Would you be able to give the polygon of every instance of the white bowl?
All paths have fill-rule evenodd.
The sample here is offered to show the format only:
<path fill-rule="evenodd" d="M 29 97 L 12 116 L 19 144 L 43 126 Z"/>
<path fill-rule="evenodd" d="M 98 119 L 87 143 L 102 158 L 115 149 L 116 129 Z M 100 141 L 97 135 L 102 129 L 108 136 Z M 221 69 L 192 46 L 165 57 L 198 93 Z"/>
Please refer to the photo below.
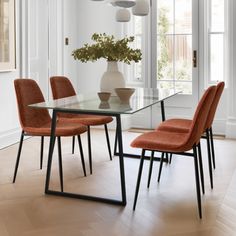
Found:
<path fill-rule="evenodd" d="M 133 88 L 116 88 L 115 91 L 118 97 L 120 98 L 121 102 L 126 103 L 128 103 L 130 99 L 130 98 L 135 91 L 135 89 Z"/>
<path fill-rule="evenodd" d="M 99 92 L 97 93 L 99 97 L 102 102 L 107 102 L 109 99 L 111 95 L 111 93 L 109 92 Z"/>

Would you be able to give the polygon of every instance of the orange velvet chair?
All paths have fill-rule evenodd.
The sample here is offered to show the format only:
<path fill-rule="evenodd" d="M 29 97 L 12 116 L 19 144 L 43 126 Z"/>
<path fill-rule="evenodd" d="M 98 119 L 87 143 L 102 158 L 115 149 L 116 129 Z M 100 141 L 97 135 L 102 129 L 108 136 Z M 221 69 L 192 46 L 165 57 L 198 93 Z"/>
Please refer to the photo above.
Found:
<path fill-rule="evenodd" d="M 42 166 L 43 142 L 45 136 L 50 136 L 51 132 L 51 118 L 47 109 L 38 109 L 29 107 L 28 105 L 45 101 L 42 93 L 39 87 L 35 81 L 31 79 L 16 79 L 14 82 L 20 123 L 22 128 L 22 132 L 16 161 L 14 174 L 13 183 L 15 182 L 19 163 L 24 136 L 41 136 L 41 164 Z M 55 134 L 58 141 L 58 149 L 59 167 L 61 188 L 63 192 L 63 175 L 62 168 L 61 145 L 61 136 L 78 136 L 78 140 L 80 148 L 81 160 L 84 174 L 86 177 L 86 172 L 84 159 L 81 140 L 79 135 L 87 131 L 87 127 L 83 125 L 73 123 L 65 122 L 58 121 L 57 124 Z"/>
<path fill-rule="evenodd" d="M 58 113 L 58 116 L 61 121 L 67 121 L 75 123 L 80 124 L 86 125 L 88 130 L 88 146 L 89 158 L 90 172 L 92 175 L 92 158 L 91 143 L 90 126 L 93 126 L 104 125 L 105 129 L 106 138 L 110 160 L 112 160 L 112 156 L 111 151 L 109 138 L 107 124 L 111 122 L 113 119 L 112 117 L 108 116 L 91 115 L 85 114 L 76 114 Z M 68 78 L 64 76 L 54 76 L 50 78 L 51 87 L 53 96 L 54 99 L 58 99 L 73 96 L 77 95 L 72 84 Z M 72 148 L 72 152 L 74 152 L 74 137 L 73 139 Z"/>
<path fill-rule="evenodd" d="M 207 140 L 208 160 L 209 171 L 210 177 L 211 188 L 213 188 L 212 162 L 215 170 L 215 156 L 214 145 L 212 127 L 213 122 L 218 104 L 224 89 L 225 83 L 223 82 L 219 82 L 216 87 L 216 91 L 215 96 L 207 117 L 204 129 L 205 136 L 203 133 L 202 138 L 203 138 Z M 183 133 L 188 132 L 191 126 L 192 122 L 192 120 L 186 119 L 170 119 L 161 123 L 157 128 L 157 130 L 159 130 L 171 132 L 178 132 Z"/>
<path fill-rule="evenodd" d="M 187 132 L 183 133 L 179 132 L 172 132 L 159 130 L 151 132 L 145 133 L 137 137 L 131 144 L 131 146 L 137 148 L 141 148 L 142 150 L 138 175 L 135 194 L 134 202 L 133 206 L 133 210 L 135 210 L 140 184 L 143 166 L 145 151 L 147 150 L 154 151 L 158 151 L 164 153 L 170 153 L 179 155 L 192 156 L 194 160 L 195 172 L 195 176 L 197 196 L 199 216 L 201 218 L 202 216 L 201 201 L 200 184 L 199 177 L 198 158 L 200 158 L 197 154 L 197 146 L 200 141 L 200 139 L 205 127 L 206 119 L 214 98 L 216 90 L 216 86 L 211 86 L 206 90 L 199 103 L 197 108 L 190 128 Z M 164 155 L 162 155 L 160 166 L 161 167 L 163 163 Z M 193 151 L 192 153 L 186 152 L 192 149 Z"/>

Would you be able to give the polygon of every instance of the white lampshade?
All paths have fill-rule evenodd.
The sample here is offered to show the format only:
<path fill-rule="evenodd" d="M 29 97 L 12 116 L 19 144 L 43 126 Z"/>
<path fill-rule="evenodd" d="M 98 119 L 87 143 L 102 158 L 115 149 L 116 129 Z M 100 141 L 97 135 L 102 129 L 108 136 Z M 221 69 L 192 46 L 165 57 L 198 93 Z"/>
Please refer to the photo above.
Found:
<path fill-rule="evenodd" d="M 130 14 L 131 15 L 129 10 L 124 8 L 120 8 L 122 9 L 118 9 L 116 13 L 116 21 L 119 22 L 126 22 L 130 21 L 130 16 L 131 18 Z"/>
<path fill-rule="evenodd" d="M 136 5 L 132 7 L 132 11 L 133 15 L 140 16 L 144 16 L 148 15 L 149 11 L 149 0 L 136 0 Z"/>
<path fill-rule="evenodd" d="M 136 4 L 134 0 L 115 0 L 114 3 L 115 6 L 118 6 L 124 8 L 128 8 L 132 7 Z"/>

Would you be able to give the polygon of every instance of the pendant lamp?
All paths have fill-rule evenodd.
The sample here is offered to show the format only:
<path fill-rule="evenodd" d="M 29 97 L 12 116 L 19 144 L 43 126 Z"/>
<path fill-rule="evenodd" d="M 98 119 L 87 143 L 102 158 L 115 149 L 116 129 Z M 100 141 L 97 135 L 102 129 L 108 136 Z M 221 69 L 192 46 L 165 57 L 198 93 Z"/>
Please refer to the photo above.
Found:
<path fill-rule="evenodd" d="M 131 17 L 130 15 L 130 11 L 129 10 L 125 8 L 120 8 L 122 9 L 118 9 L 116 13 L 116 21 L 119 22 L 129 22 Z"/>
<path fill-rule="evenodd" d="M 133 15 L 140 16 L 144 16 L 148 15 L 149 11 L 149 0 L 136 0 L 136 2 L 135 6 L 132 7 L 132 11 Z"/>
<path fill-rule="evenodd" d="M 114 3 L 114 5 L 120 7 L 124 8 L 128 8 L 132 7 L 136 4 L 134 0 L 115 0 Z"/>

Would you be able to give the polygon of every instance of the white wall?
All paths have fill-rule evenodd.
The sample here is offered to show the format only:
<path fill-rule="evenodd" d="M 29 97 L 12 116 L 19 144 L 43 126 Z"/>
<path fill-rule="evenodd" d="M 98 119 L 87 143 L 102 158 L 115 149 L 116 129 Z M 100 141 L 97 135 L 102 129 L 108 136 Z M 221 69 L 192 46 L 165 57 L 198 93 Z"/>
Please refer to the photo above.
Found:
<path fill-rule="evenodd" d="M 99 88 L 99 82 L 102 74 L 106 68 L 106 62 L 101 60 L 95 63 L 82 64 L 82 63 L 74 60 L 71 55 L 72 50 L 81 46 L 86 42 L 90 41 L 91 35 L 95 32 L 105 32 L 110 34 L 119 35 L 121 31 L 121 24 L 115 21 L 115 9 L 101 2 L 69 0 L 49 0 L 50 14 L 50 51 L 50 71 L 48 75 L 63 74 L 72 79 L 73 83 L 78 90 L 82 92 L 90 90 L 96 92 Z M 11 72 L 0 72 L 0 108 L 1 112 L 0 119 L 0 149 L 19 141 L 20 133 L 21 129 L 18 120 L 18 113 L 16 103 L 14 87 L 13 83 L 15 78 L 24 77 L 28 77 L 31 75 L 30 66 L 31 63 L 28 56 L 30 52 L 29 44 L 34 46 L 26 40 L 34 37 L 28 37 L 31 21 L 28 18 L 32 9 L 36 6 L 33 1 L 26 0 L 16 1 L 16 26 L 17 44 L 16 48 L 17 58 L 17 67 L 15 71 Z M 44 85 L 48 84 L 48 78 L 39 78 Z M 68 37 L 70 41 L 68 46 L 64 45 L 64 37 Z M 21 37 L 24 40 L 21 42 Z"/>
<path fill-rule="evenodd" d="M 105 33 L 119 37 L 121 36 L 122 28 L 124 23 L 118 23 L 115 19 L 116 8 L 110 6 L 104 2 L 86 1 L 82 1 L 72 0 L 68 1 L 64 0 L 64 12 L 63 10 L 64 27 L 63 38 L 69 37 L 69 45 L 64 45 L 63 59 L 64 63 L 64 75 L 68 77 L 72 82 L 78 93 L 91 92 L 96 92 L 100 91 L 100 81 L 102 74 L 106 71 L 107 63 L 105 60 L 101 59 L 99 61 L 83 63 L 79 61 L 75 61 L 71 54 L 74 49 L 82 47 L 86 43 L 93 43 L 91 37 L 93 33 Z M 122 115 L 122 128 L 125 129 L 130 128 L 130 120 L 128 115 Z M 112 122 L 109 126 L 109 128 L 115 129 L 115 122 Z M 119 65 L 120 70 L 122 65 Z"/>
<path fill-rule="evenodd" d="M 18 136 L 18 126 L 19 128 L 18 119 L 18 115 L 16 107 L 16 103 L 13 82 L 15 78 L 19 77 L 19 72 L 17 69 L 17 71 L 9 73 L 0 73 L 0 114 L 0 148 L 2 148 L 11 144 L 18 140 L 20 136 Z"/>
<path fill-rule="evenodd" d="M 229 49 L 229 76 L 228 86 L 227 107 L 227 113 L 226 132 L 226 136 L 232 138 L 236 138 L 236 1 L 234 0 L 229 0 L 229 11 L 228 13 L 230 17 L 230 21 L 228 30 L 229 42 L 230 40 L 228 51 Z"/>
<path fill-rule="evenodd" d="M 227 106 L 228 88 L 227 90 L 228 85 L 228 81 L 226 81 L 226 86 L 224 90 L 217 109 L 213 124 L 213 132 L 216 134 L 224 135 L 226 130 L 227 112 Z M 200 58 L 204 58 L 204 53 L 205 55 L 204 48 L 204 43 L 206 43 L 204 39 L 205 37 L 204 33 L 205 29 L 204 30 L 205 25 L 204 25 L 206 14 L 203 10 L 199 12 L 199 23 L 201 27 L 199 29 L 199 42 L 201 46 L 199 52 L 199 54 Z M 199 71 L 199 91 L 202 91 L 199 95 L 200 98 L 203 92 L 209 85 L 206 80 L 207 76 L 208 76 L 204 70 L 205 64 L 206 62 L 203 60 L 199 60 L 199 68 L 201 68 Z M 200 0 L 199 3 L 199 7 L 200 9 L 204 9 L 206 5 L 204 0 Z M 226 80 L 228 79 L 223 78 Z"/>
<path fill-rule="evenodd" d="M 72 51 L 77 48 L 82 47 L 86 43 L 92 42 L 91 37 L 93 33 L 103 33 L 112 34 L 118 37 L 121 33 L 122 23 L 115 22 L 115 8 L 108 5 L 104 2 L 86 1 L 75 1 L 77 3 L 77 7 L 75 3 L 69 4 L 65 8 L 65 13 L 64 17 L 65 21 L 64 33 L 65 37 L 69 35 L 70 42 L 71 42 L 69 46 L 65 46 L 65 55 L 64 59 L 65 65 L 65 69 L 64 73 L 70 77 L 73 81 L 79 92 L 92 91 L 98 91 L 99 87 L 100 79 L 103 73 L 106 69 L 106 61 L 102 60 L 102 59 L 96 62 L 81 63 L 80 61 L 75 61 L 71 55 Z"/>
<path fill-rule="evenodd" d="M 19 139 L 18 133 L 19 129 L 18 116 L 15 97 L 14 86 L 13 82 L 15 78 L 19 77 L 21 73 L 20 70 L 20 57 L 19 50 L 20 46 L 19 27 L 19 20 L 20 18 L 18 9 L 19 9 L 18 1 L 16 1 L 16 37 L 17 35 L 16 42 L 16 51 L 17 63 L 16 70 L 11 72 L 1 72 L 0 75 L 0 149 L 14 142 Z"/>
<path fill-rule="evenodd" d="M 50 63 L 51 67 L 51 71 L 50 75 L 57 74 L 64 74 L 69 76 L 72 80 L 78 91 L 82 92 L 89 91 L 98 91 L 100 79 L 103 73 L 106 69 L 106 62 L 102 60 L 92 63 L 82 63 L 78 61 L 74 61 L 71 55 L 72 50 L 81 46 L 85 43 L 90 41 L 90 37 L 94 32 L 101 33 L 105 32 L 117 36 L 121 35 L 122 24 L 115 21 L 115 8 L 108 6 L 104 2 L 69 0 L 50 0 L 50 4 L 52 4 L 51 15 L 52 24 L 51 25 L 54 29 L 54 33 L 50 35 L 51 49 L 51 54 L 53 59 Z M 28 61 L 27 41 L 23 40 L 21 43 L 21 38 L 25 39 L 27 36 L 27 29 L 24 23 L 26 9 L 28 0 L 16 1 L 16 33 L 17 37 L 16 42 L 17 66 L 16 70 L 11 72 L 0 72 L 0 79 L 0 148 L 2 148 L 19 141 L 20 130 L 13 83 L 14 79 L 20 77 L 27 77 L 30 73 L 27 62 Z M 232 45 L 232 61 L 233 69 L 231 72 L 229 87 L 231 88 L 229 94 L 225 94 L 228 98 L 228 112 L 226 109 L 226 103 L 221 104 L 218 114 L 219 119 L 225 120 L 226 112 L 228 121 L 226 130 L 229 137 L 233 137 L 236 133 L 236 114 L 235 109 L 236 93 L 235 84 L 236 73 L 235 69 L 236 61 L 236 47 Z M 231 42 L 236 42 L 236 37 L 235 24 L 232 28 Z M 232 0 L 233 9 L 233 22 L 236 23 L 236 3 Z M 71 43 L 67 46 L 64 46 L 64 37 L 69 37 Z M 21 23 L 20 7 L 21 3 L 23 12 L 23 20 Z M 57 6 L 53 9 L 53 4 Z M 48 78 L 43 79 L 48 80 Z"/>

